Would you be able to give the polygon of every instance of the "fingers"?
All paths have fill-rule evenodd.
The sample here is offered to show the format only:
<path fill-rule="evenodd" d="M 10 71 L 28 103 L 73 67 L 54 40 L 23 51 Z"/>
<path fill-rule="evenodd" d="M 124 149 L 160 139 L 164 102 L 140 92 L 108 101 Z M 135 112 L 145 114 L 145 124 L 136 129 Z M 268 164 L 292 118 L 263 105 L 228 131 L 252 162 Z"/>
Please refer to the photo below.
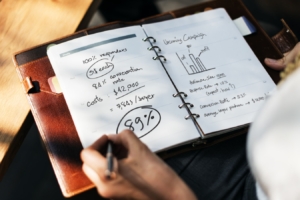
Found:
<path fill-rule="evenodd" d="M 297 44 L 291 51 L 286 53 L 282 59 L 277 59 L 279 60 L 268 58 L 267 58 L 264 60 L 266 65 L 276 70 L 281 70 L 285 68 L 288 63 L 293 62 L 295 58 L 300 51 L 300 43 L 297 43 Z"/>
<path fill-rule="evenodd" d="M 104 154 L 99 152 L 100 149 L 106 148 L 108 141 L 112 141 L 114 150 L 113 153 L 114 157 L 113 164 L 113 169 L 112 178 L 116 177 L 118 172 L 118 166 L 122 161 L 116 159 L 131 158 L 137 158 L 144 157 L 151 153 L 149 149 L 139 139 L 131 130 L 125 130 L 118 134 L 107 135 L 109 136 L 104 135 L 89 147 L 83 150 L 80 155 L 83 162 L 84 163 L 83 168 L 89 177 L 96 185 L 109 180 L 107 177 L 108 162 Z"/>
<path fill-rule="evenodd" d="M 81 151 L 80 156 L 83 162 L 83 169 L 84 171 L 91 180 L 92 181 L 96 184 L 96 183 L 99 184 L 99 182 L 109 180 L 106 176 L 106 172 L 108 168 L 107 160 L 105 156 L 99 152 L 99 148 L 100 149 L 107 146 L 106 145 L 108 141 L 108 138 L 105 134 L 89 147 Z M 117 168 L 117 161 L 114 157 L 113 162 L 113 171 L 112 178 L 116 176 Z"/>
<path fill-rule="evenodd" d="M 107 144 L 108 140 L 108 139 L 107 135 L 103 135 L 89 147 L 87 147 L 98 151 L 101 152 L 105 151 L 105 148 Z"/>
<path fill-rule="evenodd" d="M 129 152 L 131 153 L 140 152 L 141 150 L 141 148 L 147 148 L 145 144 L 141 142 L 141 140 L 130 130 L 124 130 L 118 134 L 108 135 L 109 140 L 110 140 L 116 145 L 114 146 L 120 146 L 124 147 L 123 150 L 125 149 Z"/>
<path fill-rule="evenodd" d="M 281 58 L 283 59 L 274 60 L 276 59 L 266 58 L 264 61 L 266 65 L 273 69 L 277 70 L 281 70 L 285 68 L 285 57 Z"/>
<path fill-rule="evenodd" d="M 84 168 L 87 169 L 87 172 L 93 171 L 96 173 L 88 173 L 91 175 L 96 176 L 97 174 L 97 178 L 98 179 L 101 177 L 104 181 L 105 177 L 106 163 L 107 163 L 106 159 L 98 152 L 92 149 L 87 148 L 87 149 L 82 150 L 81 154 L 80 155 L 83 162 L 84 164 L 82 165 L 86 167 Z M 94 177 L 88 177 L 92 180 L 95 180 L 96 178 Z M 87 168 L 88 166 L 90 168 Z"/>
<path fill-rule="evenodd" d="M 104 165 L 101 165 L 95 168 L 95 164 L 96 164 L 100 161 L 96 160 L 95 160 L 93 165 L 84 163 L 82 167 L 83 170 L 86 175 L 94 184 L 97 188 L 99 194 L 104 197 L 107 198 L 111 198 L 115 195 L 116 191 L 114 191 L 115 186 L 114 186 L 116 182 L 120 182 L 117 180 L 120 179 L 120 176 L 117 177 L 115 170 L 112 174 L 110 178 L 105 177 L 105 169 Z M 85 155 L 89 153 L 90 152 L 84 151 L 83 150 L 82 156 L 84 160 L 87 156 Z M 115 157 L 114 159 L 114 163 L 116 163 Z M 119 190 L 118 193 L 120 193 Z"/>
<path fill-rule="evenodd" d="M 97 186 L 101 185 L 101 180 L 98 174 L 90 167 L 88 165 L 84 163 L 82 167 L 83 170 L 87 177 L 93 182 L 95 186 Z"/>

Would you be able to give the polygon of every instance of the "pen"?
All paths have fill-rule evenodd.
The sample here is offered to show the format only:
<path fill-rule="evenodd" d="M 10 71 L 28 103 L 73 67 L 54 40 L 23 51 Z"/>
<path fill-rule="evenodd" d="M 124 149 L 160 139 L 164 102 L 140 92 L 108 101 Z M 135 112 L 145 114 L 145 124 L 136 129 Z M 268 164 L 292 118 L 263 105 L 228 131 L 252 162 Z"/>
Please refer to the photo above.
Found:
<path fill-rule="evenodd" d="M 113 155 L 112 150 L 113 152 L 112 142 L 110 141 L 108 141 L 106 156 L 107 162 L 107 168 L 105 172 L 106 177 L 109 179 L 110 179 L 113 171 Z"/>

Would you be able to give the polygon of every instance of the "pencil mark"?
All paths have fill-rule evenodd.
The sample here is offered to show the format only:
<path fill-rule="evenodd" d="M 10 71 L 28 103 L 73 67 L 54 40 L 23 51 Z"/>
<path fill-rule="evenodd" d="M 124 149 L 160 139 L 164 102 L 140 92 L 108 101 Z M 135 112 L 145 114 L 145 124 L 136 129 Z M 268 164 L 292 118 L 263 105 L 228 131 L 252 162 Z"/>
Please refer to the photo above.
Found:
<path fill-rule="evenodd" d="M 161 116 L 159 112 L 150 105 L 146 106 L 143 106 L 132 109 L 123 116 L 118 125 L 116 131 L 117 134 L 124 129 L 129 129 L 133 131 L 137 136 L 137 137 L 141 138 L 145 136 L 155 129 L 159 124 L 161 120 Z"/>

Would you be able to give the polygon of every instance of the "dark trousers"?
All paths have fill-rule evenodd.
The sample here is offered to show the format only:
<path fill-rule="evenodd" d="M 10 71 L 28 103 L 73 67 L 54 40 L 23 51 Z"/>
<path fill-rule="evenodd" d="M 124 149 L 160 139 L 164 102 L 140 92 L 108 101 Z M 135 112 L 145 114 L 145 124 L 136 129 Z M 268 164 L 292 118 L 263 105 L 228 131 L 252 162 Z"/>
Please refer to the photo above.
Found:
<path fill-rule="evenodd" d="M 199 199 L 212 200 L 256 200 L 255 182 L 250 172 L 246 157 L 245 145 L 246 143 L 246 135 L 243 135 L 206 148 L 189 152 L 167 159 L 166 161 L 178 174 L 194 192 Z"/>

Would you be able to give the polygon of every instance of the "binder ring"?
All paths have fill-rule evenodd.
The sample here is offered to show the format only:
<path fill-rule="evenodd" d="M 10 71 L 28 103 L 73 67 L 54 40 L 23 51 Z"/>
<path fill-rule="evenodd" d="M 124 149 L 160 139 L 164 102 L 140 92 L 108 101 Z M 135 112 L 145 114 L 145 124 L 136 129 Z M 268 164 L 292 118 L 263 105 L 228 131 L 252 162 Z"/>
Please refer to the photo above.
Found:
<path fill-rule="evenodd" d="M 156 39 L 150 36 L 142 39 L 144 40 L 142 41 L 146 41 L 152 39 L 152 42 L 155 43 L 156 41 Z"/>
<path fill-rule="evenodd" d="M 188 95 L 183 92 L 179 92 L 175 94 L 173 94 L 173 97 L 176 97 L 181 94 L 185 96 L 183 97 L 187 97 Z"/>
<path fill-rule="evenodd" d="M 157 56 L 152 58 L 154 59 L 152 60 L 156 60 L 162 58 L 165 60 L 163 61 L 167 61 L 167 60 L 164 56 L 160 55 Z"/>
<path fill-rule="evenodd" d="M 184 103 L 178 106 L 180 109 L 186 105 L 191 107 L 190 108 L 194 107 L 194 105 L 190 103 Z"/>
<path fill-rule="evenodd" d="M 201 116 L 198 114 L 192 113 L 194 114 L 187 115 L 185 118 L 186 120 L 192 117 L 192 116 L 196 118 L 199 118 Z"/>
<path fill-rule="evenodd" d="M 156 48 L 156 50 L 157 48 L 160 53 L 161 49 L 157 46 L 154 46 L 146 48 L 149 50 L 152 50 Z"/>

